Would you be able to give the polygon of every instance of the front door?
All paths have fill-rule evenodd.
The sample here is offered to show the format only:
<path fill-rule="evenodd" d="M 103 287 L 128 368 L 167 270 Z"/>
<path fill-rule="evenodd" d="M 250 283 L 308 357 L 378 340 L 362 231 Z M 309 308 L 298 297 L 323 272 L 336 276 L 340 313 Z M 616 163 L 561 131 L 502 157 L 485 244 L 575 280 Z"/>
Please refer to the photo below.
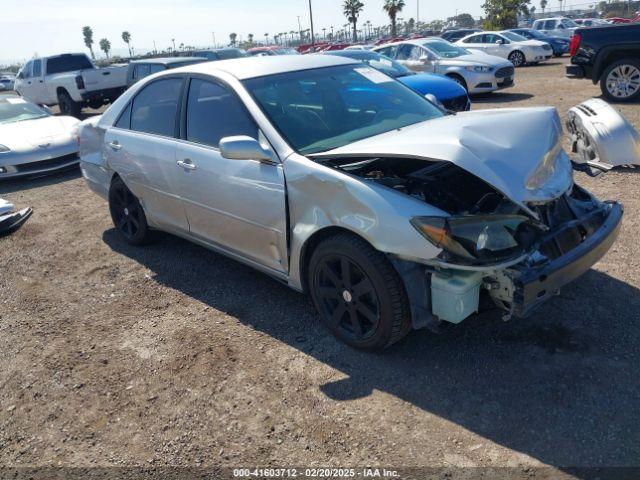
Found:
<path fill-rule="evenodd" d="M 120 174 L 124 182 L 141 201 L 150 222 L 169 231 L 188 232 L 188 225 L 183 205 L 179 196 L 177 180 L 180 172 L 176 164 L 176 140 L 179 100 L 181 95 L 184 78 L 178 77 L 164 77 L 148 84 L 135 97 L 114 125 L 105 133 L 103 150 L 109 165 Z"/>
<path fill-rule="evenodd" d="M 227 87 L 208 80 L 193 78 L 188 90 L 182 136 L 176 151 L 179 171 L 180 193 L 183 200 L 192 235 L 273 270 L 284 272 L 288 270 L 285 184 L 282 165 L 249 160 L 231 160 L 222 157 L 218 148 L 220 139 L 230 136 L 245 135 L 258 139 L 261 135 L 253 119 L 235 93 Z"/>

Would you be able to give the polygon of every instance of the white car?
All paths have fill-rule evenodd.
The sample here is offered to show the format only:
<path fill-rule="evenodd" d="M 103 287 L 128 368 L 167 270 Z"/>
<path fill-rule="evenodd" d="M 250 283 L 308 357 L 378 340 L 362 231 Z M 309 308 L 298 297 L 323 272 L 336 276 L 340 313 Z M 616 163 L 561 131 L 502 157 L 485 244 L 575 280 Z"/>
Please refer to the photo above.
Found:
<path fill-rule="evenodd" d="M 538 19 L 533 23 L 532 28 L 546 34 L 553 36 L 571 37 L 576 29 L 580 26 L 574 20 L 564 17 L 554 17 L 550 18 Z"/>
<path fill-rule="evenodd" d="M 28 100 L 37 104 L 53 106 L 58 105 L 63 115 L 79 116 L 82 108 L 86 106 L 96 109 L 116 99 L 120 94 L 126 90 L 128 65 L 112 66 L 104 68 L 96 68 L 86 54 L 79 53 L 75 54 L 66 54 L 34 59 L 27 62 L 18 73 L 15 83 L 15 90 Z"/>
<path fill-rule="evenodd" d="M 451 43 L 441 38 L 432 37 L 428 38 L 403 41 L 377 47 L 373 50 L 397 61 L 411 70 L 422 73 L 434 73 L 444 75 L 454 80 L 463 86 L 470 94 L 485 93 L 513 86 L 514 82 L 514 67 L 509 61 L 481 52 L 474 52 Z"/>
<path fill-rule="evenodd" d="M 488 54 L 501 57 L 507 59 L 516 67 L 524 66 L 526 64 L 534 64 L 548 60 L 553 56 L 553 51 L 551 45 L 546 42 L 535 40 L 530 40 L 518 34 L 508 31 L 502 31 L 500 32 L 482 32 L 470 35 L 463 38 L 455 43 L 466 48 L 480 50 Z"/>
<path fill-rule="evenodd" d="M 0 180 L 10 178 L 26 176 L 38 176 L 72 167 L 78 164 L 78 142 L 73 128 L 80 123 L 76 118 L 50 115 L 46 110 L 15 95 L 0 96 Z"/>

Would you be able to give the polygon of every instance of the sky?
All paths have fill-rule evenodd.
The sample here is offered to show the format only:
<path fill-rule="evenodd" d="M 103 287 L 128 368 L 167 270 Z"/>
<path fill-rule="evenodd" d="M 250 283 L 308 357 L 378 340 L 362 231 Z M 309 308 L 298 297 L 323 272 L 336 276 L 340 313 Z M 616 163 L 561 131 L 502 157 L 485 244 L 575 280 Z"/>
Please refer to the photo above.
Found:
<path fill-rule="evenodd" d="M 110 39 L 114 53 L 123 54 L 127 47 L 121 39 L 121 31 L 128 30 L 132 36 L 132 45 L 136 51 L 152 50 L 154 39 L 159 51 L 171 45 L 171 39 L 175 38 L 176 45 L 210 46 L 213 42 L 213 31 L 218 44 L 228 44 L 230 33 L 235 32 L 244 39 L 248 33 L 253 33 L 256 40 L 263 40 L 265 32 L 270 34 L 298 29 L 298 15 L 303 29 L 309 28 L 308 0 L 111 0 L 105 1 L 85 0 L 15 0 L 0 9 L 0 64 L 25 60 L 36 55 L 43 56 L 68 52 L 88 51 L 84 47 L 81 30 L 84 25 L 91 25 L 94 33 L 94 52 L 99 53 L 98 41 L 102 38 Z M 417 1 L 420 1 L 420 20 L 426 21 L 446 18 L 464 12 L 477 16 L 482 13 L 482 0 L 405 0 L 407 5 L 400 16 L 406 19 L 417 16 Z M 333 26 L 337 29 L 347 22 L 342 13 L 342 0 L 312 0 L 315 31 L 320 32 Z M 369 20 L 375 25 L 387 24 L 388 18 L 381 8 L 385 0 L 363 0 L 365 7 L 360 17 L 362 22 Z"/>

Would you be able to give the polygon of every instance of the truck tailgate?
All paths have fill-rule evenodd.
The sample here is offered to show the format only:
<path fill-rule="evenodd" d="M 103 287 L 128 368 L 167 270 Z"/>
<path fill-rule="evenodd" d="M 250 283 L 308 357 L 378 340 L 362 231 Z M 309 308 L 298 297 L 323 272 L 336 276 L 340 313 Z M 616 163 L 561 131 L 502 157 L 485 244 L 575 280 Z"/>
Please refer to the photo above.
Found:
<path fill-rule="evenodd" d="M 127 72 L 128 66 L 126 65 L 120 65 L 114 66 L 81 71 L 85 86 L 85 89 L 89 92 L 94 91 L 111 89 L 123 87 L 126 85 Z"/>

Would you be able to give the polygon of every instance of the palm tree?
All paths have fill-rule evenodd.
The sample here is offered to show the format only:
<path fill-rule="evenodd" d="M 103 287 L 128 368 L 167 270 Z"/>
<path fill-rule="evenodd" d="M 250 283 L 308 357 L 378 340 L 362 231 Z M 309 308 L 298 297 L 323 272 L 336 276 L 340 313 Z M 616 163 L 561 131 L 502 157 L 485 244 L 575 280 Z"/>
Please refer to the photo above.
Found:
<path fill-rule="evenodd" d="M 559 7 L 561 13 L 562 11 L 562 0 L 558 0 L 559 2 Z"/>
<path fill-rule="evenodd" d="M 132 56 L 132 52 L 130 44 L 131 38 L 131 34 L 127 31 L 123 31 L 121 37 L 122 35 L 122 40 L 127 44 L 129 52 L 129 56 L 131 57 Z"/>
<path fill-rule="evenodd" d="M 82 30 L 84 41 L 85 46 L 89 49 L 92 57 L 95 61 L 95 55 L 92 48 L 93 42 L 94 44 L 93 37 L 93 32 L 91 27 L 89 26 L 84 26 Z"/>
<path fill-rule="evenodd" d="M 547 0 L 540 0 L 540 5 L 543 15 L 547 5 Z"/>
<path fill-rule="evenodd" d="M 265 45 L 268 45 L 269 41 L 268 40 L 269 33 L 266 33 L 264 34 L 265 38 Z"/>
<path fill-rule="evenodd" d="M 364 7 L 364 3 L 359 0 L 344 0 L 343 7 L 343 12 L 345 16 L 352 26 L 353 36 L 353 43 L 357 43 L 357 22 L 359 15 Z"/>
<path fill-rule="evenodd" d="M 254 34 L 253 33 L 249 33 L 247 37 L 248 43 L 251 45 L 253 45 Z"/>
<path fill-rule="evenodd" d="M 104 52 L 108 60 L 109 56 L 109 52 L 111 48 L 111 45 L 108 39 L 104 38 L 99 41 L 99 43 L 100 49 Z"/>
<path fill-rule="evenodd" d="M 230 42 L 231 46 L 235 46 L 237 38 L 237 34 L 236 33 L 232 33 L 228 36 L 230 37 Z"/>
<path fill-rule="evenodd" d="M 387 13 L 391 21 L 391 36 L 396 38 L 397 34 L 397 26 L 396 22 L 397 14 L 400 13 L 405 6 L 405 0 L 385 0 L 383 8 Z"/>

